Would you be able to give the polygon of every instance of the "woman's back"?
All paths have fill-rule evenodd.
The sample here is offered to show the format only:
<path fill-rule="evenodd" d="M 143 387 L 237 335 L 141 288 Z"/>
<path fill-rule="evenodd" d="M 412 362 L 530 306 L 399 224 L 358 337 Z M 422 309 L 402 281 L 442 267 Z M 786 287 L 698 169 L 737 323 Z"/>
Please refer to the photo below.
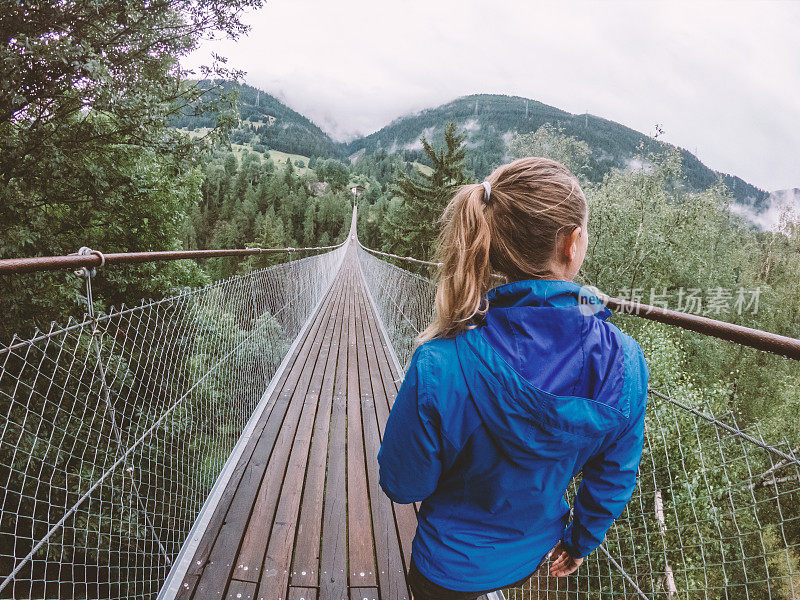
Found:
<path fill-rule="evenodd" d="M 604 320 L 610 314 L 605 308 L 593 316 L 577 301 L 582 288 L 571 282 L 534 280 L 515 282 L 490 291 L 485 324 L 450 339 L 431 340 L 418 348 L 392 412 L 379 458 L 382 487 L 398 503 L 423 500 L 413 550 L 415 564 L 431 581 L 454 590 L 488 590 L 515 582 L 535 570 L 542 559 L 562 537 L 571 512 L 564 496 L 570 480 L 589 460 L 592 464 L 574 516 L 580 533 L 566 540 L 580 551 L 592 551 L 631 496 L 641 451 L 647 370 L 637 343 Z M 604 487 L 602 498 L 593 498 L 592 486 Z"/>

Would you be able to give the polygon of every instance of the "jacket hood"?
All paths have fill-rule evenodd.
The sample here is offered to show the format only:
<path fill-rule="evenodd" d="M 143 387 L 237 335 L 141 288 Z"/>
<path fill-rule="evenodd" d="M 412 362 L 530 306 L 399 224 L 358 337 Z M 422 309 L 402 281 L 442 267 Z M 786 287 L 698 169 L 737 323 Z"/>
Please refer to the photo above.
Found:
<path fill-rule="evenodd" d="M 523 464 L 544 459 L 558 460 L 575 454 L 572 445 L 563 441 L 573 436 L 601 439 L 619 426 L 620 421 L 627 418 L 629 409 L 625 401 L 625 365 L 622 335 L 614 326 L 604 322 L 611 313 L 591 290 L 568 281 L 525 280 L 493 288 L 488 294 L 489 306 L 484 324 L 456 336 L 456 348 L 471 398 L 494 441 L 511 461 Z"/>

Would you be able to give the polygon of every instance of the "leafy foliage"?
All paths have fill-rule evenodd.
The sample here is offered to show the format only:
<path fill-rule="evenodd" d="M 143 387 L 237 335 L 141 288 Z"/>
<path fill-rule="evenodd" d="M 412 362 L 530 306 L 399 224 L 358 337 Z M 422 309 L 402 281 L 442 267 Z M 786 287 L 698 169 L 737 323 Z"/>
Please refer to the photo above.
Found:
<path fill-rule="evenodd" d="M 550 123 L 546 123 L 534 132 L 526 134 L 517 134 L 513 136 L 509 144 L 509 154 L 515 159 L 533 156 L 546 156 L 564 165 L 572 172 L 578 176 L 583 175 L 582 171 L 586 166 L 591 152 L 587 143 L 572 136 L 564 135 L 564 131 L 561 127 L 557 129 Z"/>
<path fill-rule="evenodd" d="M 675 152 L 645 157 L 651 167 L 612 173 L 600 184 L 585 189 L 590 203 L 589 249 L 582 273 L 583 282 L 595 285 L 610 295 L 629 296 L 637 289 L 643 302 L 651 302 L 650 296 L 675 298 L 684 289 L 758 292 L 758 309 L 741 310 L 734 301 L 715 306 L 713 312 L 708 304 L 699 307 L 702 315 L 794 337 L 800 336 L 800 319 L 796 299 L 800 291 L 800 256 L 795 249 L 800 245 L 796 229 L 788 228 L 781 232 L 756 232 L 728 210 L 733 199 L 722 183 L 704 192 L 689 192 L 683 182 L 680 156 Z M 675 332 L 687 356 L 682 365 L 683 376 L 701 386 L 703 381 L 721 383 L 729 389 L 728 406 L 747 423 L 764 422 L 778 417 L 798 402 L 796 363 L 697 334 Z M 631 316 L 624 324 L 638 334 L 653 326 Z"/>
<path fill-rule="evenodd" d="M 81 246 L 101 247 L 105 251 L 178 249 L 176 230 L 199 195 L 200 180 L 197 166 L 204 145 L 169 127 L 171 117 L 186 108 L 219 113 L 217 133 L 223 133 L 230 122 L 231 99 L 187 82 L 177 60 L 195 48 L 200 39 L 216 31 L 234 38 L 247 29 L 239 19 L 242 9 L 259 6 L 262 0 L 132 0 L 121 3 L 103 0 L 80 0 L 73 2 L 8 1 L 0 12 L 0 81 L 4 92 L 0 96 L 0 199 L 5 227 L 0 249 L 3 256 L 53 255 L 74 252 Z M 39 275 L 21 281 L 4 277 L 0 310 L 7 316 L 0 325 L 0 338 L 29 331 L 32 324 L 44 325 L 76 310 L 76 284 L 63 284 L 63 276 Z M 197 284 L 203 279 L 193 266 L 171 265 L 156 270 L 151 267 L 123 270 L 98 278 L 99 296 L 108 302 L 131 301 L 166 292 L 173 284 Z M 203 71 L 220 76 L 237 75 L 216 64 Z"/>

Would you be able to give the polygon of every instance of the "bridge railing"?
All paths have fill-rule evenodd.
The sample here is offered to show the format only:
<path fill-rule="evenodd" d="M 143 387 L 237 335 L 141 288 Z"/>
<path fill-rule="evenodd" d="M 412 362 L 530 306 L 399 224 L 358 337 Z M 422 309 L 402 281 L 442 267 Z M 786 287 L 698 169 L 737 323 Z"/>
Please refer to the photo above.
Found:
<path fill-rule="evenodd" d="M 662 598 L 797 599 L 800 592 L 800 440 L 765 440 L 756 424 L 741 428 L 735 415 L 726 408 L 716 410 L 689 386 L 672 389 L 651 389 L 646 418 L 644 448 L 635 495 L 598 550 L 591 555 L 575 575 L 562 579 L 548 578 L 543 570 L 522 587 L 503 591 L 507 598 Z M 409 363 L 415 337 L 432 320 L 436 285 L 430 280 L 386 261 L 384 257 L 400 263 L 407 259 L 359 247 L 358 257 L 369 290 L 401 368 Z M 645 316 L 679 324 L 732 340 L 787 356 L 796 356 L 799 341 L 743 328 L 731 330 L 725 324 L 669 311 L 640 313 Z M 567 494 L 571 504 L 580 481 L 577 477 Z"/>
<path fill-rule="evenodd" d="M 157 593 L 222 468 L 289 347 L 332 282 L 346 247 L 342 245 L 331 251 L 265 268 L 163 299 L 89 315 L 24 339 L 15 338 L 0 352 L 0 597 L 151 598 Z M 97 253 L 86 253 L 78 266 L 88 268 L 108 258 Z M 49 268 L 38 263 L 28 269 Z"/>
<path fill-rule="evenodd" d="M 213 485 L 286 352 L 330 284 L 346 247 L 283 264 L 162 299 L 69 322 L 0 349 L 0 597 L 153 597 L 161 585 Z M 800 591 L 800 473 L 797 440 L 765 440 L 756 426 L 740 427 L 734 414 L 710 406 L 686 389 L 652 389 L 648 407 L 645 447 L 635 496 L 602 545 L 575 576 L 560 581 L 537 576 L 521 589 L 505 590 L 509 597 L 797 598 Z M 433 316 L 433 282 L 385 261 L 361 246 L 357 252 L 366 283 L 400 366 L 408 363 L 416 336 Z M 74 266 L 91 267 L 109 259 L 89 250 Z M 750 331 L 736 332 L 756 344 L 775 342 Z M 795 340 L 778 340 L 780 353 L 792 355 Z"/>

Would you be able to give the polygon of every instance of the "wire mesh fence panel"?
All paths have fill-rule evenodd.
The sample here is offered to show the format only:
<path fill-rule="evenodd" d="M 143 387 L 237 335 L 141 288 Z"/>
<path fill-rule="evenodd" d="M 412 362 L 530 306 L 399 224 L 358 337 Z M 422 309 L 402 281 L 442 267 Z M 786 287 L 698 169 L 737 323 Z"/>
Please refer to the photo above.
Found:
<path fill-rule="evenodd" d="M 623 514 L 610 529 L 602 546 L 588 557 L 575 574 L 565 578 L 547 577 L 548 562 L 523 587 L 503 590 L 506 597 L 518 600 L 538 598 L 647 598 L 800 599 L 800 461 L 797 456 L 798 441 L 765 442 L 756 426 L 740 428 L 733 414 L 715 414 L 709 405 L 687 406 L 665 390 L 650 390 L 645 425 L 645 439 L 637 487 Z M 358 257 L 369 289 L 401 366 L 409 364 L 415 336 L 426 327 L 432 318 L 435 287 L 431 281 L 389 263 L 360 248 Z M 566 495 L 571 505 L 581 480 L 578 474 Z"/>
<path fill-rule="evenodd" d="M 291 344 L 332 281 L 345 247 L 333 251 L 265 268 L 167 298 L 57 326 L 26 339 L 15 338 L 0 354 L 0 597 L 54 598 L 154 598 L 225 462 Z"/>
<path fill-rule="evenodd" d="M 379 315 L 401 366 L 407 365 L 411 357 L 415 338 L 430 323 L 434 313 L 435 287 L 430 280 L 378 258 L 359 245 L 358 252 L 358 259 L 369 291 L 374 301 Z"/>

